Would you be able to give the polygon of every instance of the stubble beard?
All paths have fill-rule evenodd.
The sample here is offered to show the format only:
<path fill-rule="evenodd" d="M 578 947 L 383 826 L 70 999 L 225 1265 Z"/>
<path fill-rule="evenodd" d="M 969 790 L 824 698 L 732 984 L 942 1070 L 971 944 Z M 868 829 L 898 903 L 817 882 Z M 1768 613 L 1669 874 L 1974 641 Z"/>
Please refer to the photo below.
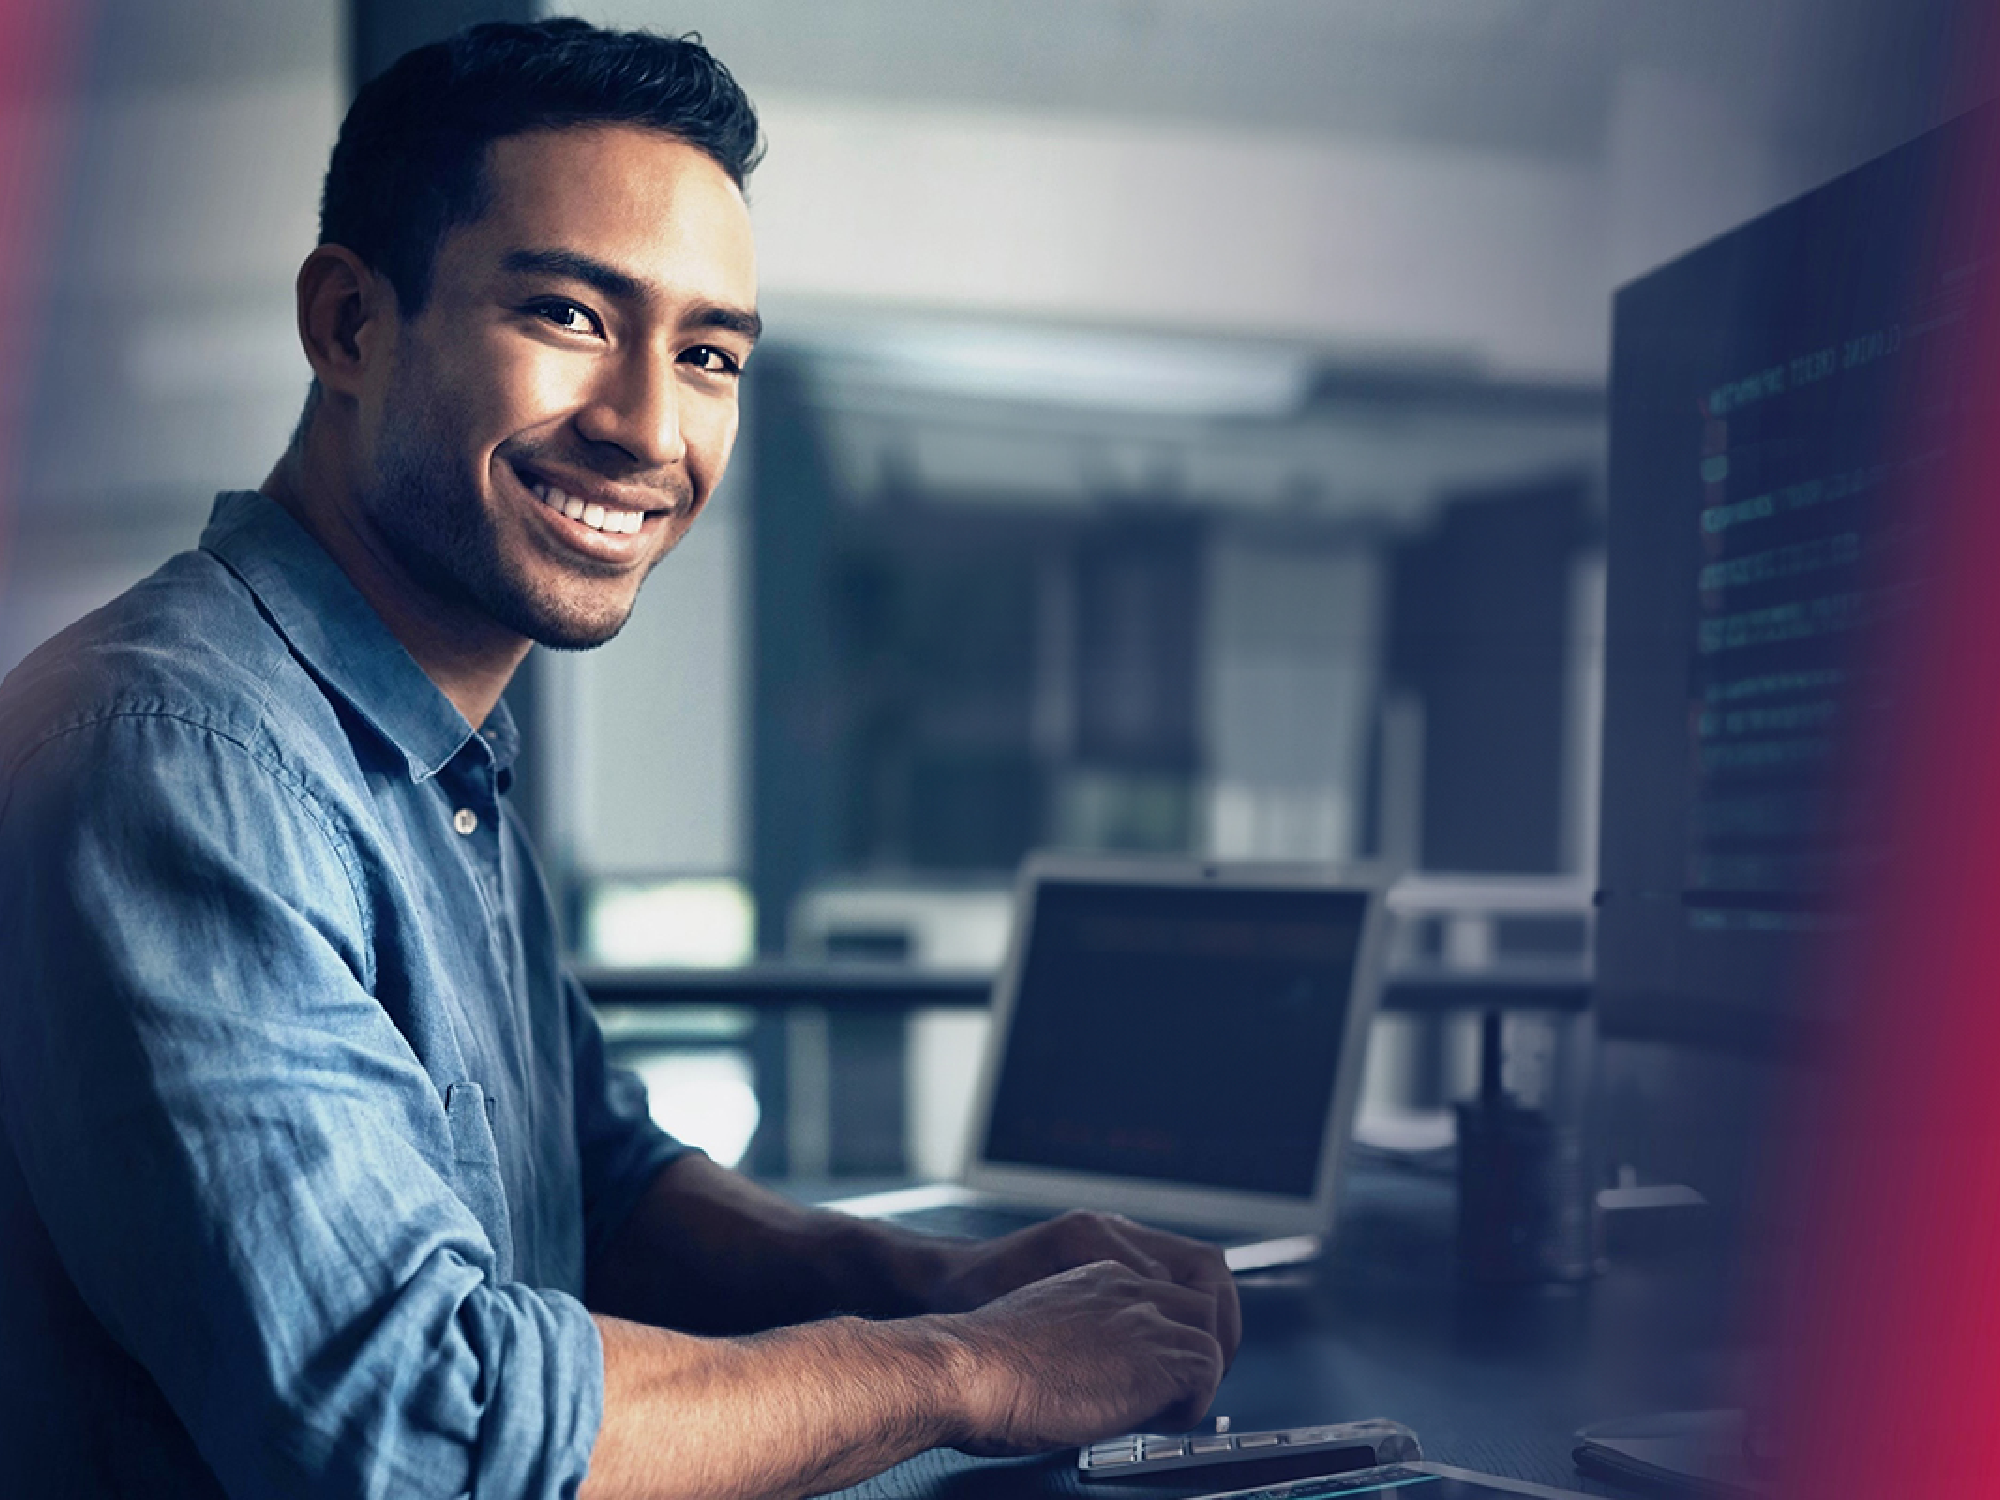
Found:
<path fill-rule="evenodd" d="M 420 587 L 444 602 L 482 614 L 510 632 L 558 651 L 582 651 L 602 645 L 616 636 L 630 616 L 632 601 L 591 612 L 541 587 L 505 556 L 474 480 L 454 470 L 447 459 L 453 447 L 433 437 L 431 424 L 420 420 L 384 434 L 377 458 L 375 481 L 365 504 L 376 529 L 389 541 L 399 562 Z"/>

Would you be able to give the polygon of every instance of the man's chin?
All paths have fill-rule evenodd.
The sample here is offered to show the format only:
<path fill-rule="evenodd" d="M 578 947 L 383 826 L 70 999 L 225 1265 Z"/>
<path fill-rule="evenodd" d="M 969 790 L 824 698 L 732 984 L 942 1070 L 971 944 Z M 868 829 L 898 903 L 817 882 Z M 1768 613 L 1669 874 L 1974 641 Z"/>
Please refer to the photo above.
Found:
<path fill-rule="evenodd" d="M 554 651 L 579 652 L 593 649 L 609 642 L 622 630 L 626 617 L 622 617 L 604 628 L 550 628 L 525 633 L 536 643 Z"/>
<path fill-rule="evenodd" d="M 588 611 L 560 608 L 547 601 L 515 597 L 488 605 L 489 613 L 515 633 L 551 650 L 570 652 L 589 650 L 607 643 L 620 632 L 630 617 L 631 603 L 613 610 Z"/>
<path fill-rule="evenodd" d="M 571 652 L 590 650 L 608 642 L 618 635 L 628 620 L 631 612 L 629 607 L 609 615 L 583 615 L 553 611 L 538 611 L 521 633 L 538 644 L 553 650 Z"/>

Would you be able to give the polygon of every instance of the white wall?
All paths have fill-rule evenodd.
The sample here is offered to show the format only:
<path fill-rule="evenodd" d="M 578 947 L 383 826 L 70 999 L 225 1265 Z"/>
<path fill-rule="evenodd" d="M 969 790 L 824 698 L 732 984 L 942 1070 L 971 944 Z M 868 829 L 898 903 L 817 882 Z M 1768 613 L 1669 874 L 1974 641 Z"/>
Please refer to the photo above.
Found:
<path fill-rule="evenodd" d="M 763 95 L 757 102 L 774 148 L 751 185 L 763 285 L 775 306 L 797 298 L 1015 315 L 1062 325 L 1108 323 L 1282 337 L 1398 353 L 1444 351 L 1525 373 L 1587 376 L 1601 372 L 1606 326 L 1596 173 L 1522 157 L 1226 128 Z"/>
<path fill-rule="evenodd" d="M 1474 355 L 1509 373 L 1602 377 L 1610 291 L 1619 282 L 1921 130 L 1967 99 L 1934 77 L 1949 54 L 1949 0 L 1481 0 L 1400 0 L 1384 7 L 1310 0 L 1148 0 L 962 0 L 947 8 L 909 0 L 586 0 L 558 6 L 609 24 L 701 31 L 743 82 L 761 111 L 772 150 L 751 186 L 771 308 L 855 303 L 1094 324 L 1273 334 L 1345 347 Z"/>

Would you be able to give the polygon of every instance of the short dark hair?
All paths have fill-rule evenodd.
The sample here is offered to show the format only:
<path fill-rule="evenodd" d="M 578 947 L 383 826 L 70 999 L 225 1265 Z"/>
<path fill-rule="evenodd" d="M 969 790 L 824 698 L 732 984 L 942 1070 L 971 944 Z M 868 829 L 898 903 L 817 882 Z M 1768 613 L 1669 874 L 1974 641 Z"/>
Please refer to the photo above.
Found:
<path fill-rule="evenodd" d="M 695 38 L 604 30 L 570 17 L 528 23 L 485 23 L 407 53 L 359 91 L 342 125 L 323 187 L 319 241 L 345 246 L 390 281 L 403 313 L 416 313 L 427 297 L 435 251 L 450 228 L 477 219 L 487 206 L 486 149 L 493 141 L 535 129 L 630 123 L 674 136 L 710 156 L 741 187 L 763 154 L 754 109 L 727 69 Z"/>

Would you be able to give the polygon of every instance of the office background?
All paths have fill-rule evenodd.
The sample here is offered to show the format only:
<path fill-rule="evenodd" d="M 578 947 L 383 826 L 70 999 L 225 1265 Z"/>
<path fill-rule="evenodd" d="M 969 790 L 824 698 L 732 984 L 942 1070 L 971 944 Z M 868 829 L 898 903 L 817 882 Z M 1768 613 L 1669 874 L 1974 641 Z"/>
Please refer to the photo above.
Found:
<path fill-rule="evenodd" d="M 1432 873 L 1536 880 L 1556 908 L 1589 889 L 1593 860 L 1609 293 L 1630 277 L 1904 139 L 1972 102 L 1948 5 L 1873 1 L 1039 0 L 935 6 L 916 0 L 621 0 L 574 10 L 596 21 L 702 33 L 758 102 L 772 150 L 751 185 L 770 335 L 746 388 L 745 432 L 726 488 L 612 646 L 583 657 L 538 656 L 519 693 L 535 742 L 523 792 L 583 960 L 610 965 L 865 961 L 977 973 L 997 957 L 1014 863 L 1040 846 L 1309 859 L 1379 857 Z M 25 106 L 64 143 L 10 503 L 0 666 L 192 541 L 214 490 L 259 482 L 295 421 L 307 374 L 292 331 L 291 274 L 313 239 L 318 180 L 351 83 L 357 16 L 378 27 L 540 8 L 364 5 L 108 0 L 75 31 L 73 83 Z M 611 1017 L 672 1127 L 774 1173 L 887 1175 L 948 1170 L 982 1022 L 976 1013 L 772 1018 L 726 1004 Z M 1375 1101 L 1436 1105 L 1470 1076 L 1466 1032 L 1435 1021 L 1385 1020 Z M 1471 967 L 1506 957 L 1491 922 L 1411 924 L 1410 953 Z M 884 1086 L 900 1102 L 839 1130 L 829 1095 Z M 1575 945 L 1579 918 L 1505 943 Z M 773 1080 L 787 1095 L 786 1129 L 771 1132 Z"/>

